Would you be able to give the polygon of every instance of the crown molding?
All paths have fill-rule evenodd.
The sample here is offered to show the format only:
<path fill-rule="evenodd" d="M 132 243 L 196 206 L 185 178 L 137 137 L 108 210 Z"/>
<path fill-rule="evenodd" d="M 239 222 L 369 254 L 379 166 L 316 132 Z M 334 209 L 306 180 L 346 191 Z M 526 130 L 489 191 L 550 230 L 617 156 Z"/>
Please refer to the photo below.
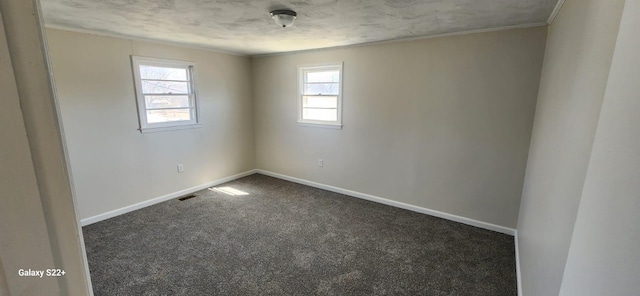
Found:
<path fill-rule="evenodd" d="M 558 0 L 558 1 L 551 14 L 547 21 L 547 22 L 550 26 L 555 19 L 560 10 L 565 2 L 565 0 Z"/>
<path fill-rule="evenodd" d="M 402 38 L 354 44 L 321 48 L 259 54 L 246 54 L 203 46 L 191 45 L 175 42 L 138 37 L 134 37 L 121 34 L 99 32 L 91 30 L 74 28 L 63 26 L 47 24 L 45 28 L 66 31 L 122 39 L 143 42 L 175 46 L 185 48 L 209 51 L 224 54 L 246 57 L 261 57 L 282 55 L 329 50 L 342 49 L 356 47 L 368 46 L 385 44 L 403 42 L 416 41 L 437 38 L 464 35 L 490 32 L 547 26 L 550 23 L 544 22 L 537 23 L 533 23 L 518 25 L 504 26 L 463 31 L 438 34 L 414 37 Z M 565 0 L 560 0 L 561 3 Z"/>
<path fill-rule="evenodd" d="M 75 28 L 64 26 L 48 24 L 45 24 L 45 28 L 66 31 L 100 36 L 134 41 L 141 42 L 158 44 L 167 45 L 184 48 L 208 51 L 223 54 L 245 57 L 249 57 L 250 55 L 237 52 L 229 51 L 210 47 L 187 44 L 176 42 L 139 37 L 130 36 L 121 34 L 100 32 L 92 30 Z"/>
<path fill-rule="evenodd" d="M 377 45 L 405 42 L 424 40 L 428 39 L 445 37 L 465 35 L 490 32 L 502 31 L 516 29 L 520 29 L 549 26 L 547 22 L 539 22 L 537 23 L 533 23 L 518 25 L 504 26 L 488 28 L 446 33 L 422 36 L 386 40 L 362 43 L 340 46 L 311 49 L 282 52 L 250 55 L 253 57 L 262 57 L 283 55 L 331 50 Z"/>

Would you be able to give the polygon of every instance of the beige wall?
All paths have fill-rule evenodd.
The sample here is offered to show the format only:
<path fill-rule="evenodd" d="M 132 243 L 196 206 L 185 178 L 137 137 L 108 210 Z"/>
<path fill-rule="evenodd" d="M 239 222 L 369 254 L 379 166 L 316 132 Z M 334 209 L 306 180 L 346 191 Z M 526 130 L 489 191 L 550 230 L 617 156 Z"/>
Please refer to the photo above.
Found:
<path fill-rule="evenodd" d="M 3 140 L 0 151 L 0 163 L 4 169 L 0 176 L 1 199 L 0 216 L 0 274 L 1 294 L 16 295 L 91 295 L 91 288 L 80 228 L 78 223 L 66 156 L 65 143 L 59 120 L 58 106 L 51 82 L 44 35 L 38 1 L 4 0 L 0 2 L 1 23 L 0 28 L 0 93 L 3 103 L 0 113 L 0 136 Z M 47 278 L 20 277 L 17 272 L 21 269 L 41 269 L 56 268 L 63 269 L 66 273 L 63 277 Z"/>
<path fill-rule="evenodd" d="M 637 295 L 640 290 L 640 259 L 638 251 L 640 244 L 640 185 L 637 178 L 640 174 L 640 94 L 640 39 L 637 32 L 640 27 L 640 1 L 627 0 L 625 4 L 614 54 L 590 161 L 564 274 L 560 295 Z"/>
<path fill-rule="evenodd" d="M 523 295 L 558 295 L 584 182 L 610 66 L 622 8 L 623 0 L 600 1 L 594 0 L 567 0 L 549 30 L 529 157 L 518 226 L 519 248 Z"/>
<path fill-rule="evenodd" d="M 515 228 L 517 219 L 546 36 L 546 28 L 531 28 L 376 45 L 253 58 L 256 147 L 257 168 L 389 199 L 503 226 Z M 297 66 L 344 61 L 344 105 L 342 130 L 297 126 Z M 317 158 L 324 159 L 324 168 L 317 167 Z"/>
<path fill-rule="evenodd" d="M 49 29 L 48 34 L 81 215 L 85 218 L 248 170 L 254 167 L 374 195 L 508 227 L 515 227 L 546 35 L 546 28 L 534 28 L 396 43 L 253 58 L 62 31 Z M 568 0 L 549 31 L 518 227 L 524 295 L 629 295 L 638 291 L 637 247 L 640 243 L 636 176 L 640 173 L 639 106 L 640 44 L 636 37 L 640 8 L 638 1 L 628 1 L 622 14 L 623 1 Z M 54 171 L 50 162 L 63 156 L 53 103 L 18 97 L 18 85 L 29 95 L 46 88 L 27 88 L 25 71 L 14 78 L 4 35 L 0 35 L 0 74 L 0 94 L 8 99 L 0 110 L 0 137 L 7 141 L 0 154 L 0 164 L 10 168 L 0 178 L 5 206 L 0 209 L 0 294 L 68 293 L 81 295 L 87 290 L 83 266 L 71 198 L 56 205 L 47 194 L 57 191 L 70 198 L 63 160 Z M 130 54 L 197 61 L 203 123 L 201 129 L 145 134 L 138 133 L 130 60 Z M 344 130 L 337 130 L 296 126 L 296 65 L 345 61 Z M 74 273 L 67 276 L 72 282 L 39 280 L 35 283 L 15 276 L 15 269 L 26 264 L 44 268 L 74 261 Z M 18 8 L 17 0 L 0 5 L 3 13 Z M 185 173 L 177 174 L 175 164 L 185 163 Z M 13 34 L 26 36 L 20 27 L 7 30 Z M 317 158 L 324 158 L 325 167 L 316 167 Z M 46 68 L 41 61 L 32 63 L 41 71 Z M 44 141 L 55 145 L 52 149 L 42 149 Z M 16 69 L 30 68 L 24 61 Z M 59 217 L 66 213 L 72 223 Z"/>
<path fill-rule="evenodd" d="M 193 49 L 48 29 L 47 33 L 55 78 L 69 150 L 69 154 L 81 218 L 86 218 L 246 171 L 254 168 L 253 117 L 249 58 Z M 135 55 L 192 61 L 196 62 L 202 128 L 141 134 L 139 130 L 130 55 Z M 185 171 L 179 174 L 175 166 L 179 163 L 184 164 Z"/>
<path fill-rule="evenodd" d="M 4 105 L 0 110 L 0 138 L 2 142 L 0 153 L 0 163 L 4 169 L 0 170 L 1 205 L 0 210 L 0 295 L 6 294 L 11 295 L 45 294 L 49 292 L 53 295 L 60 293 L 60 286 L 55 278 L 36 279 L 19 277 L 17 273 L 20 268 L 46 269 L 55 266 L 39 191 L 24 120 L 20 106 L 20 99 L 15 79 L 1 15 L 0 16 L 0 78 L 0 96 Z"/>

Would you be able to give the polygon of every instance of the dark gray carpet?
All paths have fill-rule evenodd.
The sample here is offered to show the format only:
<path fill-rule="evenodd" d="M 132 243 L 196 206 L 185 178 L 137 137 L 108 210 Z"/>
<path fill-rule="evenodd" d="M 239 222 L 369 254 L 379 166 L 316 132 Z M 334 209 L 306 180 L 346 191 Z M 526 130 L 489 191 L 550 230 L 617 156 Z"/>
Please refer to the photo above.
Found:
<path fill-rule="evenodd" d="M 172 200 L 84 227 L 83 231 L 95 295 L 517 295 L 513 237 L 437 218 L 256 174 L 221 185 L 250 193 L 241 197 L 205 190 L 196 193 L 197 197 L 183 201 Z"/>

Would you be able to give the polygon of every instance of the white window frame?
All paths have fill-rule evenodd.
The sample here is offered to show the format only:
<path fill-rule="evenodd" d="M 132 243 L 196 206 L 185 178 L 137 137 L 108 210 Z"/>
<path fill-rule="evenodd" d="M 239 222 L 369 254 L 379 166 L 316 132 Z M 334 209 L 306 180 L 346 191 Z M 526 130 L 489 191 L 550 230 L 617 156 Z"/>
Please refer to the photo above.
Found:
<path fill-rule="evenodd" d="M 298 125 L 305 126 L 321 127 L 338 129 L 342 129 L 342 111 L 343 83 L 344 79 L 343 74 L 343 62 L 338 63 L 330 63 L 319 65 L 308 65 L 298 66 L 299 77 L 298 86 Z M 327 71 L 329 70 L 339 70 L 339 83 L 337 99 L 337 121 L 310 120 L 308 119 L 303 119 L 303 105 L 304 89 L 306 82 L 306 72 Z M 334 94 L 329 96 L 335 96 Z"/>
<path fill-rule="evenodd" d="M 139 129 L 142 133 L 193 128 L 201 127 L 199 113 L 198 94 L 196 84 L 196 63 L 194 62 L 165 59 L 137 56 L 131 56 L 135 85 L 139 123 L 140 127 Z M 150 66 L 176 68 L 183 68 L 187 70 L 189 81 L 189 102 L 190 116 L 191 120 L 163 122 L 157 123 L 149 123 L 147 120 L 147 110 L 144 95 L 142 91 L 142 81 L 140 73 L 140 65 L 146 65 Z"/>

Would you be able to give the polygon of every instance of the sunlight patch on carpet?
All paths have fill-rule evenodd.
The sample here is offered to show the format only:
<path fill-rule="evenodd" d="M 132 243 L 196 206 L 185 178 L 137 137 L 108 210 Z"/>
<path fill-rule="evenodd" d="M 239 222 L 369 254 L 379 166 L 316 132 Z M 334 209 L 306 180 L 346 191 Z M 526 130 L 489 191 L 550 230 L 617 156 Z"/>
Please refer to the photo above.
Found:
<path fill-rule="evenodd" d="M 209 190 L 222 193 L 233 196 L 238 196 L 249 195 L 249 193 L 236 189 L 232 187 L 224 186 L 226 187 L 215 187 L 209 188 Z"/>

